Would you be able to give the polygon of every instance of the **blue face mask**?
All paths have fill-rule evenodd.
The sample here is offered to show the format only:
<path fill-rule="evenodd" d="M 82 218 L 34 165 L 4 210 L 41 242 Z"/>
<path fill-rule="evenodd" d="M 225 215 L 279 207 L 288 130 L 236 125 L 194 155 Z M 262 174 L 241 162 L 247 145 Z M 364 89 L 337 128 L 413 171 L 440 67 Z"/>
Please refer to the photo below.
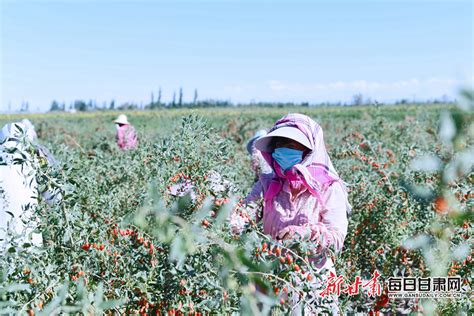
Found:
<path fill-rule="evenodd" d="M 291 168 L 295 165 L 301 162 L 302 160 L 303 151 L 284 147 L 279 147 L 281 148 L 276 148 L 272 154 L 272 156 L 283 170 L 285 171 Z"/>

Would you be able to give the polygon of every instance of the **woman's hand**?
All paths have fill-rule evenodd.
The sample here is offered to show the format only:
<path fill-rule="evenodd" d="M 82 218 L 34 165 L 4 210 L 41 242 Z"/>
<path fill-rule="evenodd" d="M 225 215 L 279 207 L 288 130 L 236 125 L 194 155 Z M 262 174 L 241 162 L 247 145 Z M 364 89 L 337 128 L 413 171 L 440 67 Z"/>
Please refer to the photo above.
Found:
<path fill-rule="evenodd" d="M 300 239 L 301 240 L 307 238 L 311 233 L 309 229 L 309 227 L 303 226 L 291 225 L 282 229 L 278 234 L 277 238 L 280 240 Z"/>
<path fill-rule="evenodd" d="M 277 239 L 280 240 L 285 240 L 292 239 L 292 238 L 294 234 L 294 230 L 291 229 L 292 226 L 289 226 L 281 230 L 280 231 L 277 236 Z"/>
<path fill-rule="evenodd" d="M 282 240 L 296 239 L 299 240 L 310 240 L 319 243 L 320 232 L 317 228 L 310 225 L 299 226 L 297 225 L 291 225 L 282 229 L 277 236 L 277 239 Z"/>

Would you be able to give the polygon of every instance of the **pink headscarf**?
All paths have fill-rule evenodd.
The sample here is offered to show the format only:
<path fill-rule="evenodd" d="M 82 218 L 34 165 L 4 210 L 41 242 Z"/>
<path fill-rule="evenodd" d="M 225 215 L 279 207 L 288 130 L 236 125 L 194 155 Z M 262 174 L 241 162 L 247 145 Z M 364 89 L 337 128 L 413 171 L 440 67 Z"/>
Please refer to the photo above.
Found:
<path fill-rule="evenodd" d="M 277 121 L 269 133 L 279 128 L 286 127 L 294 127 L 299 129 L 308 139 L 311 145 L 310 151 L 306 156 L 301 163 L 284 172 L 272 157 L 270 152 L 261 152 L 264 158 L 272 168 L 274 172 L 273 178 L 264 196 L 265 204 L 264 210 L 270 213 L 273 209 L 273 198 L 279 193 L 283 186 L 285 180 L 289 181 L 292 187 L 306 187 L 313 196 L 315 196 L 322 205 L 321 192 L 323 188 L 328 186 L 334 182 L 340 181 L 344 189 L 346 202 L 347 200 L 347 190 L 344 183 L 340 178 L 335 169 L 327 153 L 324 141 L 322 128 L 313 120 L 309 117 L 303 114 L 291 113 Z M 347 201 L 347 213 L 350 214 L 350 206 Z"/>

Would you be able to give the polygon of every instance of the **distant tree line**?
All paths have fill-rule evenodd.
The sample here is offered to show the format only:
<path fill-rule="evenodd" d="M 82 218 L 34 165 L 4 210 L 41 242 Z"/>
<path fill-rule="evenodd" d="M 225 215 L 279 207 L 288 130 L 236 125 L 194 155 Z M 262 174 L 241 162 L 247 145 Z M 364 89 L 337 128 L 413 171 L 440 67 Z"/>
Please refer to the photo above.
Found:
<path fill-rule="evenodd" d="M 248 107 L 252 106 L 263 107 L 277 107 L 300 106 L 306 107 L 315 106 L 356 106 L 381 105 L 377 101 L 359 94 L 354 95 L 351 103 L 335 102 L 327 102 L 315 103 L 303 102 L 299 103 L 279 102 L 252 102 L 244 104 L 240 103 L 233 103 L 227 100 L 218 100 L 214 99 L 198 100 L 198 89 L 194 90 L 192 102 L 185 102 L 183 99 L 183 90 L 181 87 L 176 94 L 174 90 L 172 99 L 167 102 L 163 102 L 162 97 L 162 90 L 160 86 L 156 94 L 152 91 L 149 103 L 145 105 L 127 102 L 119 105 L 113 100 L 99 104 L 94 100 L 85 101 L 83 100 L 77 100 L 67 105 L 64 102 L 60 103 L 54 100 L 50 107 L 50 111 L 94 111 L 117 110 L 144 110 L 182 108 L 196 108 L 219 107 Z M 393 103 L 397 105 L 410 104 L 430 104 L 453 103 L 457 100 L 451 100 L 445 95 L 438 99 L 419 101 L 404 99 L 399 100 Z M 28 103 L 23 103 L 21 111 L 28 111 Z"/>

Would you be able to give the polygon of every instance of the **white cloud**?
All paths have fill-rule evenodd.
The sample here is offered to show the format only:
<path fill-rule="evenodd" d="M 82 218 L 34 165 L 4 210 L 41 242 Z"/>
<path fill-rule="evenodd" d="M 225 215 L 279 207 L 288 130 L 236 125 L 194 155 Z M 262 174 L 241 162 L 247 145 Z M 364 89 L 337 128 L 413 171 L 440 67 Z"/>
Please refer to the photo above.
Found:
<path fill-rule="evenodd" d="M 346 81 L 340 81 L 325 83 L 287 83 L 276 80 L 269 80 L 267 83 L 270 90 L 277 91 L 293 91 L 316 90 L 325 90 L 330 89 L 334 90 L 351 89 L 368 89 L 372 90 L 405 87 L 417 87 L 431 85 L 440 85 L 451 86 L 460 84 L 461 81 L 450 78 L 431 77 L 426 79 L 411 78 L 411 79 L 390 82 L 368 81 L 364 80 Z"/>
<path fill-rule="evenodd" d="M 229 85 L 224 87 L 224 91 L 232 93 L 240 93 L 244 91 L 246 89 L 241 85 Z"/>
<path fill-rule="evenodd" d="M 266 82 L 267 93 L 260 91 L 261 95 L 255 97 L 267 100 L 296 100 L 321 101 L 349 101 L 354 94 L 361 93 L 367 97 L 383 101 L 391 101 L 404 98 L 427 99 L 438 98 L 445 94 L 455 99 L 458 88 L 462 86 L 463 82 L 452 78 L 444 77 L 429 77 L 427 78 L 411 78 L 403 80 L 391 81 L 377 81 L 361 80 L 308 83 L 290 82 L 273 79 Z M 267 98 L 262 94 L 267 94 Z"/>
<path fill-rule="evenodd" d="M 270 89 L 270 90 L 274 91 L 278 91 L 291 90 L 292 88 L 288 86 L 284 85 L 284 84 L 277 80 L 270 80 L 269 82 L 268 80 L 268 85 Z"/>

